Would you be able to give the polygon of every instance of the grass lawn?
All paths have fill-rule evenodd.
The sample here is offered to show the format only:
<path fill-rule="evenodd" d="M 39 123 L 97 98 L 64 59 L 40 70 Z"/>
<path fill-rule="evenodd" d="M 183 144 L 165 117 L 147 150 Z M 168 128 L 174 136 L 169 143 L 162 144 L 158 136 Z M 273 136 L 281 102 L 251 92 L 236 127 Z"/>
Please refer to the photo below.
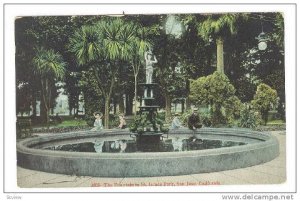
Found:
<path fill-rule="evenodd" d="M 61 127 L 76 126 L 86 126 L 87 124 L 85 120 L 78 120 L 72 119 L 74 120 L 66 120 L 59 124 L 55 125 L 55 127 Z"/>
<path fill-rule="evenodd" d="M 52 128 L 60 128 L 65 127 L 82 126 L 86 126 L 87 124 L 85 120 L 77 119 L 71 119 L 69 120 L 65 120 L 61 123 L 57 124 L 52 123 L 51 122 L 49 126 Z M 48 126 L 45 124 L 37 124 L 39 125 L 34 125 L 31 127 L 36 128 L 45 128 Z"/>
<path fill-rule="evenodd" d="M 286 123 L 282 120 L 270 120 L 272 121 L 268 121 L 267 124 L 268 125 L 282 125 Z"/>

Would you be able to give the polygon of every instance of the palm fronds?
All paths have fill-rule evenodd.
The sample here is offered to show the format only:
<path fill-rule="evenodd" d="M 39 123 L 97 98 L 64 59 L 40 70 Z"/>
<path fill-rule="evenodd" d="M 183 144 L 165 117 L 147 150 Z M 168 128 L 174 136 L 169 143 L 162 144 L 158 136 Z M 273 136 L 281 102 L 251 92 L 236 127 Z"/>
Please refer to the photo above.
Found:
<path fill-rule="evenodd" d="M 36 53 L 35 57 L 33 59 L 33 63 L 35 68 L 35 72 L 43 77 L 53 77 L 57 79 L 63 79 L 65 72 L 66 64 L 63 60 L 62 56 L 58 53 L 51 49 L 52 50 L 47 50 L 43 48 L 39 48 Z"/>

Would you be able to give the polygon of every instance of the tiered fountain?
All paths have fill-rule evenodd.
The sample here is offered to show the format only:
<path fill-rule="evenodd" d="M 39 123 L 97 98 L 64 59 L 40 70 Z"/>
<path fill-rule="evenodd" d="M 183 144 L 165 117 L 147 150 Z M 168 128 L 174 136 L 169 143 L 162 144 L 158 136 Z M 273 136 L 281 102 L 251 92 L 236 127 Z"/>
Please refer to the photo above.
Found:
<path fill-rule="evenodd" d="M 153 95 L 153 90 L 158 84 L 152 82 L 153 67 L 152 65 L 157 62 L 156 57 L 152 55 L 151 51 L 145 53 L 146 67 L 146 83 L 138 84 L 143 87 L 144 91 L 142 102 L 142 106 L 140 106 L 140 117 L 136 120 L 135 125 L 130 129 L 134 134 L 136 138 L 137 148 L 140 151 L 159 151 L 160 142 L 163 134 L 169 130 L 163 127 L 163 122 L 157 118 L 157 110 L 160 106 L 154 105 L 155 99 Z"/>

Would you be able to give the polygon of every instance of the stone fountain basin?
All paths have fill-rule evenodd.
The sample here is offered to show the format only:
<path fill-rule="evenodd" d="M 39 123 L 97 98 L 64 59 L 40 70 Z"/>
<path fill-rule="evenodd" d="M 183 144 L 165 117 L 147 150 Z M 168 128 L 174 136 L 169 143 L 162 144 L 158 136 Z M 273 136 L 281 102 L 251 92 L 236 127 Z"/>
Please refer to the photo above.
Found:
<path fill-rule="evenodd" d="M 30 169 L 35 170 L 53 173 L 72 175 L 103 177 L 148 177 L 161 176 L 182 175 L 204 173 L 220 171 L 248 167 L 271 161 L 279 155 L 279 145 L 277 140 L 274 136 L 264 133 L 243 129 L 213 128 L 202 128 L 195 133 L 187 129 L 171 130 L 168 135 L 168 139 L 178 136 L 190 137 L 194 135 L 198 138 L 205 139 L 216 139 L 229 141 L 246 142 L 246 145 L 203 150 L 176 152 L 148 152 L 126 153 L 99 153 L 77 152 L 55 151 L 39 149 L 36 147 L 42 147 L 52 145 L 82 142 L 100 138 L 112 140 L 117 139 L 129 139 L 130 135 L 129 131 L 119 130 L 89 131 L 47 135 L 23 140 L 17 143 L 17 162 L 19 166 Z"/>

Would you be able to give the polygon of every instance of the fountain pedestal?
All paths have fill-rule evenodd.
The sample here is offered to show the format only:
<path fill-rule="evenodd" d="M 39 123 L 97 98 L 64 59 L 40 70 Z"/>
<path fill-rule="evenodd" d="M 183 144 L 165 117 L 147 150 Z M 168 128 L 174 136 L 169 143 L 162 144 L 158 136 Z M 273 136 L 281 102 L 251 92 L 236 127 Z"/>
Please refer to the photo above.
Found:
<path fill-rule="evenodd" d="M 158 85 L 159 84 L 153 83 L 140 83 L 142 84 L 138 84 L 144 88 L 144 95 L 142 99 L 142 106 L 138 107 L 140 108 L 140 116 L 144 115 L 145 113 L 146 119 L 143 121 L 147 122 L 145 126 L 144 124 L 143 131 L 138 132 L 134 134 L 136 138 L 137 148 L 140 151 L 149 151 L 149 152 L 158 150 L 160 145 L 161 137 L 163 134 L 160 129 L 160 126 L 158 125 L 156 120 L 157 116 L 157 110 L 160 106 L 155 105 L 154 101 L 155 101 L 153 94 L 154 87 Z"/>

